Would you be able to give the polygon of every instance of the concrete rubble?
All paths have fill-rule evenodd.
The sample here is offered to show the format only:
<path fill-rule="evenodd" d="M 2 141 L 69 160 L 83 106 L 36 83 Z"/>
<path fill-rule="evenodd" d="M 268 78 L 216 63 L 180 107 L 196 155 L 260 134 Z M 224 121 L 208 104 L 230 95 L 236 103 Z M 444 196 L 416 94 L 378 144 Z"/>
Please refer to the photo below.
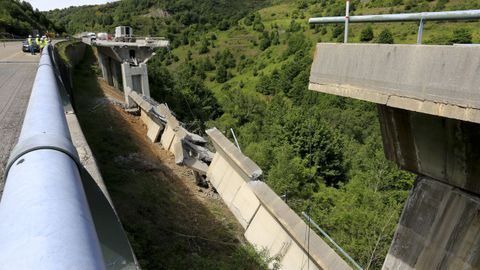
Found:
<path fill-rule="evenodd" d="M 213 158 L 213 153 L 205 147 L 207 140 L 200 136 L 190 132 L 183 127 L 181 122 L 178 121 L 166 104 L 160 104 L 151 98 L 147 97 L 132 90 L 128 96 L 140 107 L 140 117 L 147 127 L 147 136 L 153 143 L 160 142 L 163 148 L 174 154 L 176 164 L 181 164 L 191 168 L 195 171 L 202 175 L 206 175 L 208 167 Z"/>
<path fill-rule="evenodd" d="M 208 169 L 207 178 L 236 218 L 245 230 L 244 235 L 249 242 L 260 248 L 264 248 L 268 251 L 270 256 L 275 257 L 281 265 L 281 269 L 339 269 L 352 269 L 349 265 L 324 241 L 264 182 L 260 181 L 263 173 L 260 167 L 245 155 L 215 127 L 206 131 L 217 151 Z"/>

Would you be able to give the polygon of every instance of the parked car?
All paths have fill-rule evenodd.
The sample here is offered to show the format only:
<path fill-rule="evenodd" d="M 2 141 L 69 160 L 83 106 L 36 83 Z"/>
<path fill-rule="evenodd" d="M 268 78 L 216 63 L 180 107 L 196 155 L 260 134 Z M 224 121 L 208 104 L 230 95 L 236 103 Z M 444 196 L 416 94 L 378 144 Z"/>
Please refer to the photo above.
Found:
<path fill-rule="evenodd" d="M 27 42 L 28 41 L 22 41 L 22 51 L 25 52 L 30 52 L 29 46 Z M 38 45 L 37 44 L 33 44 L 34 48 L 35 48 L 35 52 L 40 52 L 40 49 Z"/>

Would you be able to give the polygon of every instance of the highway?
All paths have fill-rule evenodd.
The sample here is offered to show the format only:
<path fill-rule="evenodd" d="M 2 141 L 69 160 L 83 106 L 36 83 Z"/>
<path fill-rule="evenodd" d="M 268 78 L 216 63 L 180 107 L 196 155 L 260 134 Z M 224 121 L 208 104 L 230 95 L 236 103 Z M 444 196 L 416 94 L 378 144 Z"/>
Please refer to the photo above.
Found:
<path fill-rule="evenodd" d="M 20 132 L 25 112 L 35 77 L 40 55 L 38 54 L 34 56 L 21 51 L 21 42 L 0 42 L 0 195 L 3 190 L 5 168 L 8 157 L 11 150 L 15 145 Z"/>

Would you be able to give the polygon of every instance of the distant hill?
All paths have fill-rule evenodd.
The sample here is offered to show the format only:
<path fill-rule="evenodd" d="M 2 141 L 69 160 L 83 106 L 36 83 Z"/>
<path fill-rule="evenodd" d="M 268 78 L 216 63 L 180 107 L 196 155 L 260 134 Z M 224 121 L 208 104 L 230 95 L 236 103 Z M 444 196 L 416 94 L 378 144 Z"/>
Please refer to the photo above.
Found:
<path fill-rule="evenodd" d="M 58 32 L 58 30 L 50 20 L 42 13 L 32 7 L 28 2 L 24 2 L 17 0 L 0 0 L 0 36 L 7 36 L 7 33 L 19 36 L 24 36 L 30 34 L 34 30 L 39 30 L 40 32 L 51 31 Z"/>
<path fill-rule="evenodd" d="M 173 30 L 174 33 L 179 26 L 197 24 L 208 27 L 220 25 L 227 27 L 236 21 L 255 9 L 269 5 L 272 1 L 266 0 L 262 1 L 258 0 L 238 0 L 234 1 L 224 0 L 204 0 L 200 1 L 190 0 L 124 0 L 103 5 L 84 6 L 53 10 L 46 13 L 47 17 L 53 21 L 59 28 L 63 28 L 69 33 L 73 34 L 86 31 L 104 31 L 113 32 L 115 26 L 120 25 L 129 25 L 134 27 L 139 35 L 150 35 L 154 36 L 165 35 Z"/>

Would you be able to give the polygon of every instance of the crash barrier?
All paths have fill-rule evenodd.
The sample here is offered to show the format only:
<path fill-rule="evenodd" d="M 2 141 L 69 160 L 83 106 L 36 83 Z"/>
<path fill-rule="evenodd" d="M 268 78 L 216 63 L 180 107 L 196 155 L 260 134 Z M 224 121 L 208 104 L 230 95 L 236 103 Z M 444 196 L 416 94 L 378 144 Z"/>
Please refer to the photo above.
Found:
<path fill-rule="evenodd" d="M 77 128 L 76 133 L 70 131 L 73 125 L 68 125 L 65 113 L 64 101 L 61 96 L 56 68 L 51 60 L 52 46 L 48 46 L 43 50 L 18 143 L 11 154 L 7 165 L 5 187 L 0 205 L 0 256 L 3 269 L 137 269 L 135 258 L 121 225 L 108 199 L 85 168 L 72 141 L 72 134 L 76 137 L 81 130 Z"/>
<path fill-rule="evenodd" d="M 207 179 L 214 187 L 245 230 L 244 234 L 247 240 L 258 248 L 268 250 L 270 256 L 277 258 L 282 269 L 352 269 L 349 265 L 313 231 L 309 227 L 268 185 L 261 181 L 262 171 L 251 159 L 246 156 L 217 129 L 213 128 L 206 131 L 212 142 L 216 151 L 207 173 Z"/>

